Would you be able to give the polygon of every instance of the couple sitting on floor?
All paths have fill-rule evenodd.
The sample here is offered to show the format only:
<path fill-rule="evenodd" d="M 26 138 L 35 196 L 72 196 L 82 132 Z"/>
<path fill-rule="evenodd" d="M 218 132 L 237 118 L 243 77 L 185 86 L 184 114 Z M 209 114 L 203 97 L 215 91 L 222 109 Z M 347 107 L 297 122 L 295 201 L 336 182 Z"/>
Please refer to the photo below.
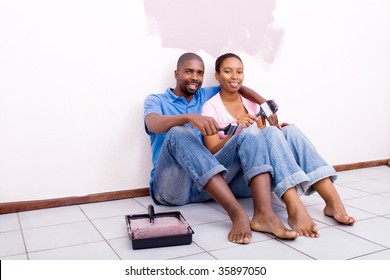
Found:
<path fill-rule="evenodd" d="M 318 228 L 300 199 L 300 195 L 309 195 L 316 192 L 325 200 L 324 214 L 343 224 L 353 225 L 356 220 L 348 215 L 333 183 L 337 176 L 335 170 L 320 156 L 311 142 L 296 126 L 285 123 L 279 124 L 276 115 L 256 117 L 260 107 L 266 100 L 251 89 L 242 85 L 244 77 L 244 67 L 239 55 L 228 53 L 221 56 L 215 62 L 215 77 L 221 86 L 202 88 L 204 65 L 203 60 L 195 53 L 185 53 L 179 58 L 175 72 L 176 85 L 174 89 L 168 88 L 164 94 L 152 94 L 147 97 L 144 104 L 144 118 L 146 133 L 150 136 L 153 166 L 150 182 L 150 194 L 156 204 L 170 205 L 174 206 L 206 201 L 213 199 L 225 209 L 232 222 L 232 227 L 227 238 L 232 242 L 245 244 L 250 242 L 253 230 L 272 234 L 281 239 L 294 239 L 299 236 L 319 237 Z M 292 229 L 288 229 L 273 211 L 271 196 L 272 191 L 285 203 L 288 215 L 288 222 Z M 236 197 L 253 197 L 254 215 L 250 220 Z M 237 129 L 234 134 L 226 134 L 220 129 L 231 123 L 237 124 L 241 129 Z M 273 125 L 267 126 L 266 121 Z"/>

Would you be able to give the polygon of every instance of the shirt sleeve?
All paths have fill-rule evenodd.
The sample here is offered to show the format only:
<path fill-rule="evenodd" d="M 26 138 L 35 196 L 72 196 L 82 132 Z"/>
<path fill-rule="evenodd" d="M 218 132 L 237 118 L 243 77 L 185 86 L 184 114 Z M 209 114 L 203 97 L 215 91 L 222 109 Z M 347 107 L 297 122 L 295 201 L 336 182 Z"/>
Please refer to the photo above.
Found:
<path fill-rule="evenodd" d="M 155 94 L 153 94 L 148 96 L 147 97 L 144 102 L 144 126 L 145 132 L 149 135 L 151 134 L 148 129 L 146 125 L 145 120 L 148 114 L 155 113 L 162 115 L 162 108 L 161 101 L 157 95 Z"/>
<path fill-rule="evenodd" d="M 144 102 L 144 120 L 149 113 L 155 113 L 162 114 L 162 110 L 161 101 L 158 97 L 157 95 L 153 94 L 148 96 L 147 97 Z"/>
<path fill-rule="evenodd" d="M 220 86 L 217 86 L 213 87 L 207 87 L 203 88 L 204 93 L 203 96 L 203 103 L 210 99 L 218 93 L 219 93 L 220 89 L 221 89 Z"/>

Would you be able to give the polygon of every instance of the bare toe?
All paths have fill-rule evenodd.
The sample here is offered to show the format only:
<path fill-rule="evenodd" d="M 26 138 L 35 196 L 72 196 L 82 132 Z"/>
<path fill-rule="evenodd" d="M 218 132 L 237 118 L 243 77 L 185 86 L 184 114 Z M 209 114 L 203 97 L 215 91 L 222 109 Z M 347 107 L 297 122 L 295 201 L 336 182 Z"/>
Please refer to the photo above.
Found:
<path fill-rule="evenodd" d="M 231 232 L 228 237 L 229 241 L 234 242 L 232 243 L 242 244 L 246 244 L 250 243 L 251 239 L 251 234 L 243 233 L 235 234 Z"/>
<path fill-rule="evenodd" d="M 314 238 L 318 238 L 319 236 L 318 230 L 319 230 L 317 225 L 312 220 L 309 215 L 303 215 L 301 216 L 292 216 L 288 218 L 288 221 L 292 228 L 301 236 L 309 237 Z"/>
<path fill-rule="evenodd" d="M 274 235 L 278 238 L 283 239 L 295 239 L 298 237 L 298 233 L 294 230 L 291 230 L 285 227 L 278 217 L 274 214 L 269 214 L 271 215 L 255 215 L 252 219 L 250 223 L 251 229 L 255 231 L 273 234 Z"/>
<path fill-rule="evenodd" d="M 246 244 L 250 243 L 252 235 L 252 231 L 250 227 L 249 220 L 246 218 L 244 221 L 243 219 L 236 221 L 234 221 L 233 224 L 232 228 L 229 233 L 228 236 L 229 241 L 240 244 Z"/>
<path fill-rule="evenodd" d="M 326 207 L 324 209 L 324 213 L 325 215 L 333 218 L 338 222 L 346 225 L 350 225 L 352 226 L 356 222 L 355 219 L 347 214 L 342 204 L 340 202 L 340 204 L 337 208 L 332 206 L 333 205 L 326 205 Z"/>
<path fill-rule="evenodd" d="M 340 223 L 347 225 L 354 225 L 355 221 L 355 219 L 346 214 L 336 214 L 334 215 L 326 215 L 333 218 Z"/>

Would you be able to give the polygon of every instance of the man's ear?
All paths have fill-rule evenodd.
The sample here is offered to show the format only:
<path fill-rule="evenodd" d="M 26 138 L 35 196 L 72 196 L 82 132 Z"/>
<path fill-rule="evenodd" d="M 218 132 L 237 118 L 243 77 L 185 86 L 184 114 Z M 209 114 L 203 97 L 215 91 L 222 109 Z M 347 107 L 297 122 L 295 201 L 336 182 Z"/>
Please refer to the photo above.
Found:
<path fill-rule="evenodd" d="M 175 69 L 174 74 L 175 80 L 178 80 L 178 71 L 176 70 Z"/>

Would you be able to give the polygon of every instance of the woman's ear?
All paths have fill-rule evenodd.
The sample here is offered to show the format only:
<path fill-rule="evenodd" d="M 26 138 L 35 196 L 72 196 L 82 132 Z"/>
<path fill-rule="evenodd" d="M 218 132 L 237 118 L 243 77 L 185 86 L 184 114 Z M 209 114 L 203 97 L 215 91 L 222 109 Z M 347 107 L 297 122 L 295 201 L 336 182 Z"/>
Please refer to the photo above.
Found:
<path fill-rule="evenodd" d="M 218 72 L 215 72 L 215 77 L 217 81 L 221 81 L 219 80 L 220 74 Z"/>

